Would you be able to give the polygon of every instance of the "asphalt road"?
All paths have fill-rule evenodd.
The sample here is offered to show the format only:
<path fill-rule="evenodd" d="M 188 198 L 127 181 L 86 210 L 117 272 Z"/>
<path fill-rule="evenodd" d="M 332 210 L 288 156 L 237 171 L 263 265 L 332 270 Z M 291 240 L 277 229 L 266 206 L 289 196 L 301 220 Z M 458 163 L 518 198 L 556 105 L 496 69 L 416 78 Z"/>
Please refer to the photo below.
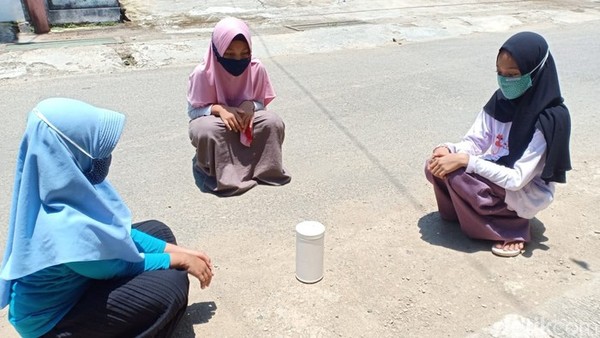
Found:
<path fill-rule="evenodd" d="M 0 181 L 0 224 L 7 224 L 16 154 L 28 111 L 42 98 L 65 95 L 126 113 L 127 128 L 117 148 L 109 177 L 133 212 L 135 220 L 157 218 L 172 226 L 181 244 L 206 249 L 218 267 L 212 287 L 205 292 L 192 282 L 189 310 L 177 334 L 181 337 L 202 336 L 498 336 L 599 336 L 598 279 L 600 226 L 595 216 L 600 186 L 599 152 L 595 151 L 595 137 L 598 126 L 600 46 L 597 41 L 600 22 L 531 27 L 546 36 L 558 67 L 564 97 L 572 113 L 573 133 L 571 146 L 573 167 L 567 185 L 559 187 L 555 203 L 534 220 L 534 240 L 525 256 L 510 260 L 493 257 L 486 242 L 468 240 L 436 215 L 432 189 L 423 176 L 421 165 L 433 146 L 444 140 L 458 140 L 496 87 L 494 70 L 497 48 L 516 30 L 473 34 L 448 39 L 305 54 L 271 54 L 268 42 L 262 46 L 260 58 L 265 62 L 278 95 L 270 108 L 282 116 L 287 125 L 283 159 L 294 180 L 287 186 L 277 188 L 260 186 L 240 197 L 221 199 L 197 191 L 191 172 L 193 149 L 188 140 L 185 101 L 187 75 L 194 66 L 189 64 L 145 70 L 94 74 L 19 78 L 0 82 L 1 153 Z M 326 227 L 326 278 L 314 285 L 302 285 L 294 279 L 294 224 L 308 219 L 321 221 Z M 0 336 L 11 335 L 10 324 L 0 320 Z M 0 239 L 3 246 L 6 228 L 1 228 Z"/>

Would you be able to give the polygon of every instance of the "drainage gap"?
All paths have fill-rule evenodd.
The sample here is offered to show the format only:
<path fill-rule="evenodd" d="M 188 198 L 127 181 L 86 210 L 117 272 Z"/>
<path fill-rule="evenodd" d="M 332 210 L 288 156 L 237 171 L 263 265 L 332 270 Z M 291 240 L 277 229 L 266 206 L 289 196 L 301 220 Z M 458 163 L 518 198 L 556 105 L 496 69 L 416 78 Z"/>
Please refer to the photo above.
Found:
<path fill-rule="evenodd" d="M 310 29 L 323 28 L 327 27 L 350 26 L 355 25 L 366 24 L 367 22 L 359 20 L 348 20 L 346 21 L 334 21 L 322 22 L 303 24 L 288 25 L 284 25 L 284 27 L 297 31 L 302 31 Z"/>

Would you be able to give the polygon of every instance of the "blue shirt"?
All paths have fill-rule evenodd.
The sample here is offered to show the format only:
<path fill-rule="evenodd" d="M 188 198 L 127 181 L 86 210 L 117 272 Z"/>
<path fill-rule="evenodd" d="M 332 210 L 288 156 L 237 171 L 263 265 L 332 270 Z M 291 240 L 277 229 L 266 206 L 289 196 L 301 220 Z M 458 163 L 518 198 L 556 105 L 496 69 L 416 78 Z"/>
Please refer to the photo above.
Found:
<path fill-rule="evenodd" d="M 69 311 L 79 300 L 86 290 L 91 279 L 109 279 L 120 277 L 137 275 L 145 271 L 168 269 L 170 265 L 170 256 L 164 252 L 167 243 L 133 228 L 130 235 L 139 251 L 145 253 L 143 261 L 133 263 L 118 259 L 67 263 L 49 267 L 13 281 L 11 291 L 10 307 L 8 316 L 11 323 L 22 337 L 38 337 L 50 331 Z"/>

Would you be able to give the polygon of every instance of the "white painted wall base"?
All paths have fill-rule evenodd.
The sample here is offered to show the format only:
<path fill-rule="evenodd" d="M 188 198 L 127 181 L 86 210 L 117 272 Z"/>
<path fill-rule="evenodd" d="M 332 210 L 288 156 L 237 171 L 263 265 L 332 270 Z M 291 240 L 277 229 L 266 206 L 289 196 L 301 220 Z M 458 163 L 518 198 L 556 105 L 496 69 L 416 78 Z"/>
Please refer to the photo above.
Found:
<path fill-rule="evenodd" d="M 53 10 L 49 10 L 48 17 L 51 24 L 85 23 L 110 22 L 119 22 L 121 13 L 119 7 L 113 7 L 111 8 L 91 8 L 73 9 Z"/>

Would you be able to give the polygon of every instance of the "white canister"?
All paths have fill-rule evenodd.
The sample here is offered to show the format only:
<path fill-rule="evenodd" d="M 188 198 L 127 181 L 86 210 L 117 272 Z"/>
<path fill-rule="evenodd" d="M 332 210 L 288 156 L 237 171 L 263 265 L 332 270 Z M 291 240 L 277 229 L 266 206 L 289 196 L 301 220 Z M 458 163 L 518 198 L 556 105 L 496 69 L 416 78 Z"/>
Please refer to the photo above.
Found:
<path fill-rule="evenodd" d="M 323 224 L 315 221 L 305 221 L 296 225 L 296 278 L 300 281 L 306 283 L 315 283 L 319 281 L 323 278 L 324 246 L 324 238 L 325 228 Z"/>

